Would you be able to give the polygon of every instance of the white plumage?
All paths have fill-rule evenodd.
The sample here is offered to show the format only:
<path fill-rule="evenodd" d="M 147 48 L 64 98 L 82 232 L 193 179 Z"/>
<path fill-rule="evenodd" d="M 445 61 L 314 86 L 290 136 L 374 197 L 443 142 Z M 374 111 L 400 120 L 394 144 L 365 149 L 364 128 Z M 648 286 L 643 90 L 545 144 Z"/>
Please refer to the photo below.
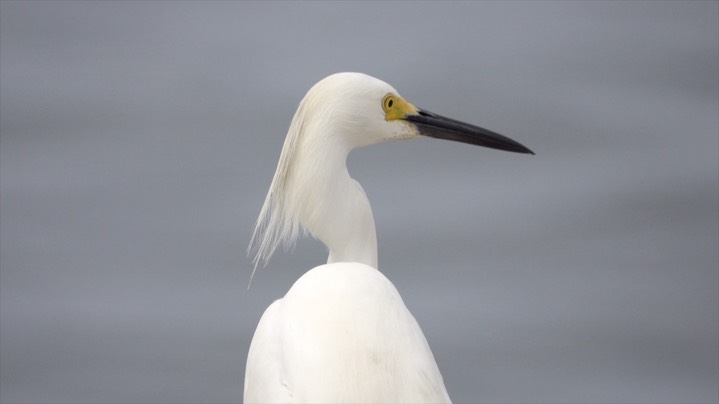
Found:
<path fill-rule="evenodd" d="M 431 351 L 421 330 L 391 282 L 377 269 L 361 263 L 344 262 L 323 265 L 310 270 L 295 283 L 283 299 L 277 300 L 267 309 L 255 333 L 248 357 L 248 364 L 245 382 L 245 402 L 336 402 L 413 403 L 450 401 Z"/>
<path fill-rule="evenodd" d="M 420 110 L 400 97 L 394 88 L 380 80 L 360 73 L 340 73 L 328 77 L 313 86 L 301 102 L 291 124 L 270 189 L 260 214 L 253 238 L 256 249 L 255 266 L 266 262 L 280 243 L 293 244 L 302 227 L 324 243 L 329 249 L 328 263 L 311 269 L 296 281 L 284 297 L 274 302 L 265 312 L 256 329 L 247 358 L 244 402 L 377 402 L 450 402 L 442 377 L 422 331 L 390 281 L 378 270 L 376 232 L 370 204 L 360 184 L 351 178 L 346 167 L 347 154 L 355 148 L 386 141 L 429 136 L 521 152 L 531 152 L 520 144 L 495 133 Z"/>

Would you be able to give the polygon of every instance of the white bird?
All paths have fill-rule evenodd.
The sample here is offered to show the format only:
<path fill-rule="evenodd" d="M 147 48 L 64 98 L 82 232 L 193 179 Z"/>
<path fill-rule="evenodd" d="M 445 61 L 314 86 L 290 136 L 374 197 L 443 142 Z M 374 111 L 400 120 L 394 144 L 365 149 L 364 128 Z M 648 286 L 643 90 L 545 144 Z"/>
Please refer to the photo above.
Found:
<path fill-rule="evenodd" d="M 273 180 L 260 214 L 249 249 L 256 248 L 255 265 L 266 262 L 280 243 L 293 244 L 302 228 L 324 243 L 329 249 L 328 263 L 311 269 L 297 280 L 284 297 L 271 304 L 264 313 L 257 327 L 248 353 L 244 389 L 244 402 L 333 402 L 417 403 L 424 402 L 451 402 L 442 377 L 429 346 L 418 324 L 403 302 L 394 285 L 378 270 L 375 225 L 369 201 L 359 183 L 350 177 L 346 165 L 347 154 L 355 148 L 388 141 L 429 136 L 521 153 L 533 153 L 522 145 L 497 133 L 421 110 L 402 98 L 394 88 L 379 79 L 360 73 L 338 73 L 325 78 L 312 87 L 301 102 L 290 126 Z"/>

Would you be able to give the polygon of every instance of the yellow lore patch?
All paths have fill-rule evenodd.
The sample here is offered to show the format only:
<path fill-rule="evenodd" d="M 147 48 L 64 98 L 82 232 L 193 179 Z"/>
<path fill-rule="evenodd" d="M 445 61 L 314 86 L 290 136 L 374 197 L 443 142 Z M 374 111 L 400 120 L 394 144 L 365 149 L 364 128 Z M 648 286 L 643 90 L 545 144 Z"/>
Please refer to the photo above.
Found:
<path fill-rule="evenodd" d="M 390 121 L 404 118 L 409 115 L 415 115 L 418 111 L 416 107 L 399 96 L 391 93 L 385 96 L 382 101 L 382 107 L 385 112 L 385 120 Z"/>

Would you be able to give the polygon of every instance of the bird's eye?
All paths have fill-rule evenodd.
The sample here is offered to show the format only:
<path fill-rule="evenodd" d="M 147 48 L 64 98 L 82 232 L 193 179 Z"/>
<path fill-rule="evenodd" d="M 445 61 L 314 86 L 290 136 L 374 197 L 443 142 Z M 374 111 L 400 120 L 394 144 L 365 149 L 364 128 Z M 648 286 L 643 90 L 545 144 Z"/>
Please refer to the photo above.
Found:
<path fill-rule="evenodd" d="M 384 98 L 383 103 L 383 108 L 385 111 L 389 111 L 393 106 L 395 102 L 394 97 L 395 96 L 389 95 L 388 95 Z"/>

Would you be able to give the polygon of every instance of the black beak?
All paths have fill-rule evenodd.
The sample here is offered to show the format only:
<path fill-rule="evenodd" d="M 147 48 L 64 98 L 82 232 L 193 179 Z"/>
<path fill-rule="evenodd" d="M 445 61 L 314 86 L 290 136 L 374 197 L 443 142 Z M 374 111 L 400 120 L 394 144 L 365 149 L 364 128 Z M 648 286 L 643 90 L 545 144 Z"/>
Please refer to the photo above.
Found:
<path fill-rule="evenodd" d="M 414 124 L 422 135 L 439 139 L 443 139 L 519 153 L 534 154 L 531 150 L 519 143 L 509 138 L 489 130 L 422 110 L 418 110 L 416 114 L 407 115 L 403 119 Z"/>

